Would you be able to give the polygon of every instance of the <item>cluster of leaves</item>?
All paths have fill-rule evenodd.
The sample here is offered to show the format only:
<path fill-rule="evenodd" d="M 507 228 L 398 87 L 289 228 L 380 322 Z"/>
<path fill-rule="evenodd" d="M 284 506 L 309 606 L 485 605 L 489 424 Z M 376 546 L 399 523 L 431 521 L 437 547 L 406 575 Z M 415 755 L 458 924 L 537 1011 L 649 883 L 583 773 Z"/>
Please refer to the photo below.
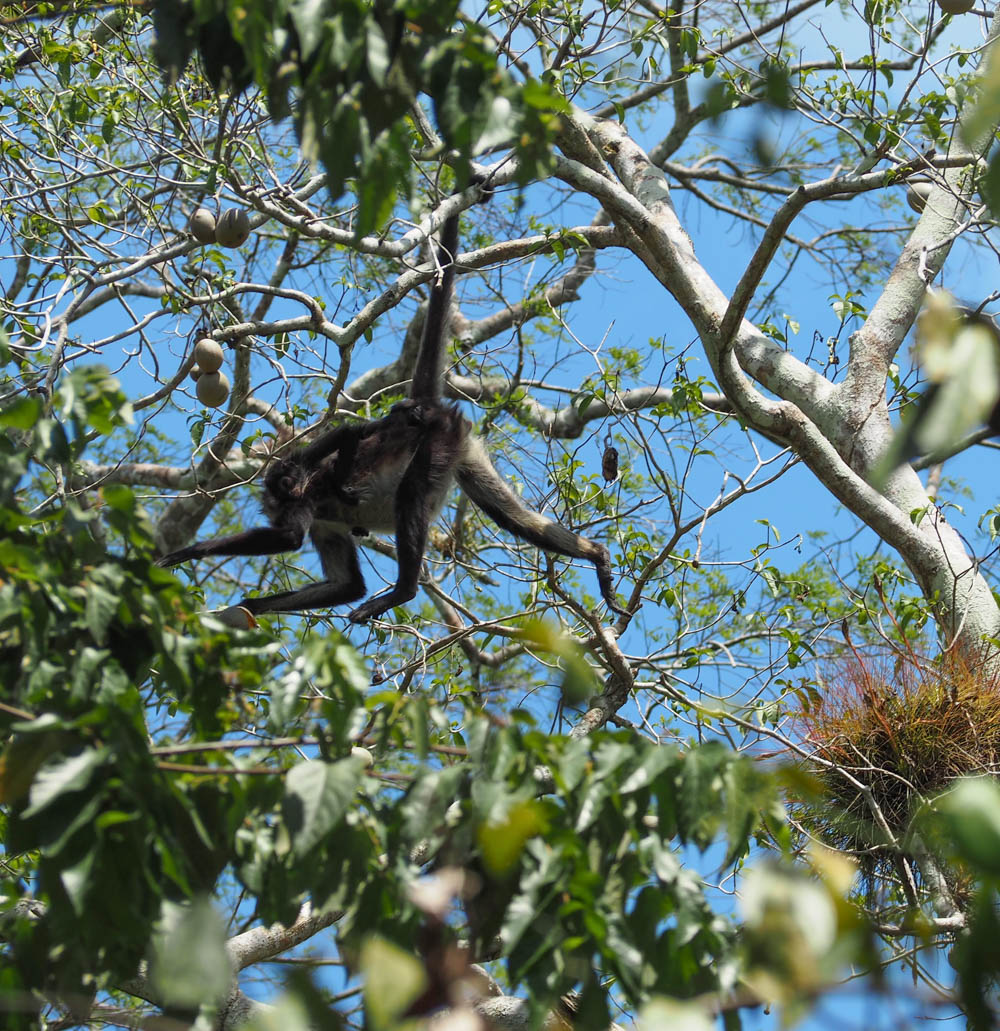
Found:
<path fill-rule="evenodd" d="M 548 87 L 537 82 L 521 88 L 498 66 L 493 46 L 481 26 L 463 20 L 459 31 L 453 30 L 460 15 L 457 0 L 320 0 L 310 3 L 225 4 L 224 0 L 160 0 L 153 6 L 157 60 L 170 79 L 178 78 L 197 49 L 209 80 L 217 90 L 240 91 L 254 79 L 265 90 L 270 116 L 278 122 L 292 114 L 304 154 L 324 164 L 332 197 L 340 197 L 349 178 L 356 178 L 359 234 L 381 224 L 391 210 L 397 191 L 409 185 L 412 172 L 412 144 L 408 118 L 419 94 L 432 99 L 442 147 L 457 154 L 460 186 L 473 156 L 498 144 L 513 148 L 520 162 L 521 182 L 530 181 L 547 162 L 552 138 L 565 102 Z"/>
<path fill-rule="evenodd" d="M 928 811 L 923 825 L 953 862 L 963 869 L 975 887 L 965 910 L 969 918 L 968 930 L 958 940 L 949 958 L 958 975 L 959 995 L 970 1026 L 975 1029 L 996 1027 L 1000 1018 L 997 989 L 1000 978 L 1000 955 L 995 944 L 1000 938 L 1000 788 L 992 779 L 963 779 Z"/>
<path fill-rule="evenodd" d="M 335 637 L 312 638 L 286 663 L 263 632 L 233 637 L 193 617 L 175 579 L 149 562 L 153 544 L 145 518 L 128 488 L 106 489 L 103 512 L 85 511 L 64 496 L 35 504 L 50 469 L 70 470 L 94 428 L 108 428 L 129 414 L 117 384 L 101 370 L 80 370 L 67 378 L 48 416 L 39 398 L 23 399 L 0 413 L 2 473 L 0 621 L 0 716 L 6 741 L 0 767 L 8 877 L 4 882 L 5 909 L 30 891 L 44 909 L 6 920 L 0 982 L 12 992 L 46 991 L 79 998 L 87 985 L 116 984 L 134 975 L 166 904 L 214 892 L 223 869 L 233 869 L 265 920 L 292 920 L 303 896 L 343 913 L 338 928 L 346 956 L 359 956 L 372 934 L 417 956 L 424 915 L 407 894 L 422 863 L 463 869 L 477 887 L 465 897 L 462 933 L 480 953 L 501 933 L 510 980 L 548 1003 L 575 986 L 583 989 L 585 1027 L 606 1027 L 609 1017 L 608 990 L 601 976 L 614 975 L 620 996 L 637 1005 L 654 993 L 684 996 L 733 986 L 736 935 L 711 909 L 700 880 L 682 865 L 673 842 L 706 848 L 724 833 L 727 866 L 745 855 L 764 809 L 781 825 L 768 781 L 752 764 L 716 743 L 681 752 L 618 731 L 578 740 L 539 733 L 526 716 L 501 726 L 484 714 L 470 714 L 457 732 L 426 698 L 366 693 L 367 675 L 353 651 Z M 237 692 L 264 688 L 271 732 L 298 727 L 316 742 L 314 757 L 261 777 L 262 750 L 252 754 L 257 776 L 239 776 L 242 762 L 215 744 L 238 725 Z M 349 751 L 361 728 L 375 757 L 407 756 L 412 769 L 405 787 L 389 787 Z M 172 739 L 207 743 L 194 768 L 163 761 Z M 157 747 L 151 747 L 149 725 L 155 717 L 163 729 Z M 122 551 L 109 552 L 105 531 Z"/>
<path fill-rule="evenodd" d="M 194 640 L 176 633 L 184 621 L 183 596 L 174 579 L 151 563 L 152 533 L 128 488 L 107 487 L 103 514 L 52 498 L 28 512 L 25 505 L 38 496 L 22 481 L 32 461 L 66 472 L 92 432 L 106 433 L 130 413 L 116 382 L 101 369 L 80 369 L 65 380 L 54 401 L 61 418 L 44 418 L 41 398 L 25 397 L 0 412 L 0 645 L 1 722 L 7 743 L 0 761 L 0 800 L 10 807 L 4 843 L 9 856 L 35 852 L 11 890 L 17 896 L 29 882 L 51 903 L 45 929 L 38 934 L 16 931 L 6 981 L 75 992 L 95 970 L 121 977 L 133 973 L 163 898 L 183 898 L 210 887 L 229 856 L 228 802 L 219 783 L 180 783 L 158 769 L 150 751 L 146 722 L 149 705 L 185 703 L 192 726 L 202 733 L 219 734 L 225 724 L 226 685 L 218 673 L 224 636 Z M 260 652 L 231 656 L 232 670 L 247 683 L 259 682 L 264 668 Z M 69 939 L 79 943 L 53 967 L 46 951 Z M 104 531 L 115 533 L 125 553 L 111 556 L 102 539 Z M 84 918 L 100 910 L 104 921 Z M 119 927 L 121 934 L 107 935 L 107 926 Z"/>
<path fill-rule="evenodd" d="M 493 954 L 499 934 L 509 982 L 546 1007 L 571 988 L 582 990 L 580 1024 L 603 1029 L 610 1023 L 607 977 L 613 976 L 617 997 L 636 1007 L 655 993 L 683 997 L 731 988 L 739 965 L 733 926 L 713 912 L 700 879 L 681 862 L 672 841 L 705 849 L 725 834 L 727 867 L 744 856 L 766 810 L 781 834 L 782 822 L 769 779 L 721 745 L 711 744 L 682 753 L 618 731 L 580 740 L 540 733 L 524 715 L 501 727 L 485 715 L 468 714 L 460 732 L 434 733 L 439 717 L 424 699 L 401 699 L 393 693 L 364 699 L 350 678 L 336 677 L 328 646 L 320 640 L 307 648 L 281 690 L 294 693 L 299 676 L 324 686 L 317 710 L 333 754 L 347 747 L 349 728 L 366 709 L 371 719 L 365 741 L 377 759 L 407 750 L 417 764 L 405 791 L 385 791 L 374 772 L 354 758 L 306 760 L 291 769 L 273 811 L 254 814 L 239 834 L 240 878 L 256 896 L 264 919 L 291 919 L 300 893 L 308 892 L 316 906 L 341 912 L 337 933 L 346 956 L 362 957 L 372 936 L 419 957 L 425 914 L 412 902 L 411 889 L 420 870 L 460 869 L 466 876 L 460 919 L 446 932 L 469 943 L 473 957 Z M 402 980 L 380 1004 L 401 1016 L 426 985 Z"/>

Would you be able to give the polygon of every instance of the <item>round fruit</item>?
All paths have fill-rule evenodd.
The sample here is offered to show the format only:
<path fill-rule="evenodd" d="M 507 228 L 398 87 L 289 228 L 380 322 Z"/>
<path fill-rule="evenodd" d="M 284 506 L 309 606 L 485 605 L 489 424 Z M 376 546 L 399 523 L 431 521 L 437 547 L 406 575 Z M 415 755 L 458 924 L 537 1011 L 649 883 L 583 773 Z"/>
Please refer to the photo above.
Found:
<path fill-rule="evenodd" d="M 209 338 L 201 338 L 196 343 L 194 350 L 195 361 L 203 373 L 212 373 L 217 371 L 222 367 L 224 355 L 222 347 L 216 342 Z"/>
<path fill-rule="evenodd" d="M 191 368 L 189 373 L 190 379 L 196 382 L 202 376 L 203 370 L 196 365 Z"/>
<path fill-rule="evenodd" d="M 259 625 L 249 610 L 241 606 L 231 606 L 223 610 L 205 614 L 210 617 L 231 628 L 243 630 L 255 628 Z"/>
<path fill-rule="evenodd" d="M 206 243 L 216 242 L 216 219 L 212 212 L 204 208 L 198 208 L 192 215 L 189 221 L 189 231 L 199 242 Z"/>
<path fill-rule="evenodd" d="M 372 753 L 366 748 L 359 746 L 352 746 L 351 751 L 351 757 L 363 760 L 365 768 L 374 766 L 374 759 Z"/>
<path fill-rule="evenodd" d="M 216 240 L 221 245 L 230 248 L 235 248 L 240 246 L 248 239 L 250 232 L 249 218 L 244 210 L 233 208 L 224 212 L 220 217 L 216 226 Z"/>
<path fill-rule="evenodd" d="M 225 375 L 219 372 L 204 372 L 197 381 L 196 394 L 201 402 L 208 407 L 217 408 L 225 402 L 229 395 L 230 385 Z"/>
<path fill-rule="evenodd" d="M 954 15 L 962 14 L 970 12 L 974 6 L 975 0 L 938 0 L 938 4 L 942 11 L 947 14 Z"/>
<path fill-rule="evenodd" d="M 907 184 L 907 202 L 911 209 L 917 213 L 923 212 L 928 198 L 933 188 L 932 184 L 928 182 L 917 181 Z"/>

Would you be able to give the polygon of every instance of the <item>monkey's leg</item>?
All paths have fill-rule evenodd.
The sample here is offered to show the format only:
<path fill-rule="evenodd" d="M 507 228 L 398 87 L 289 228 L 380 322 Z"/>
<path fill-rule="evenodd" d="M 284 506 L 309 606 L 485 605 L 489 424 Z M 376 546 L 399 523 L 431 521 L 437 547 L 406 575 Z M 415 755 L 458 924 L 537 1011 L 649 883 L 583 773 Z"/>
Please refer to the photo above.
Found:
<path fill-rule="evenodd" d="M 350 613 L 349 620 L 354 623 L 365 622 L 413 599 L 417 592 L 422 561 L 425 553 L 432 506 L 430 500 L 432 486 L 446 471 L 442 470 L 440 461 L 435 461 L 435 454 L 440 451 L 440 441 L 431 434 L 417 449 L 397 488 L 395 500 L 395 529 L 398 570 L 396 585 L 388 591 L 369 600 Z"/>
<path fill-rule="evenodd" d="M 168 554 L 157 560 L 158 565 L 168 567 L 193 559 L 216 555 L 264 555 L 297 550 L 301 547 L 304 534 L 297 526 L 280 527 L 260 527 L 225 537 L 196 543 Z"/>
<path fill-rule="evenodd" d="M 618 604 L 614 594 L 612 569 L 608 550 L 604 545 L 577 534 L 526 507 L 501 478 L 477 438 L 470 436 L 463 459 L 456 469 L 458 483 L 470 499 L 501 527 L 516 536 L 547 551 L 591 561 L 594 565 L 603 599 L 611 610 L 621 615 L 630 615 L 629 611 Z"/>
<path fill-rule="evenodd" d="M 255 615 L 267 612 L 295 612 L 330 607 L 358 599 L 365 594 L 365 586 L 358 559 L 357 550 L 350 537 L 313 525 L 310 536 L 320 558 L 326 579 L 299 589 L 245 599 L 239 603 Z"/>

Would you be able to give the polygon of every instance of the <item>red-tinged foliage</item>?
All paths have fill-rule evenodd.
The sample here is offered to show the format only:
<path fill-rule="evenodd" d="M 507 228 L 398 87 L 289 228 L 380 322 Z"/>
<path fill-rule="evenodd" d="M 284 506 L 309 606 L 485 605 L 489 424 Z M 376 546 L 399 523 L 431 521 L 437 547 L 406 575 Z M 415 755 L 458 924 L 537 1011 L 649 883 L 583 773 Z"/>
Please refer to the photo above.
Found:
<path fill-rule="evenodd" d="M 804 827 L 838 849 L 853 853 L 866 877 L 869 894 L 877 893 L 880 877 L 898 878 L 900 853 L 913 853 L 913 819 L 926 801 L 940 794 L 958 777 L 980 774 L 995 775 L 1000 764 L 1000 682 L 977 666 L 952 655 L 929 661 L 904 650 L 863 655 L 853 649 L 826 663 L 820 682 L 824 700 L 818 707 L 797 716 L 803 741 L 813 751 L 808 766 L 822 788 L 818 798 L 802 803 L 798 813 Z"/>

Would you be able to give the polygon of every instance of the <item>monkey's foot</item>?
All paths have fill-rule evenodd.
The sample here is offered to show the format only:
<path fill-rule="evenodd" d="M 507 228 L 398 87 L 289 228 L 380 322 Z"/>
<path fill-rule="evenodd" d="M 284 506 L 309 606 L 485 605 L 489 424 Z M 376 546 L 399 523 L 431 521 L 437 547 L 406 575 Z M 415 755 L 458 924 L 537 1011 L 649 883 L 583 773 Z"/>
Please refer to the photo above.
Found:
<path fill-rule="evenodd" d="M 186 561 L 200 557 L 202 556 L 196 545 L 180 549 L 161 557 L 156 560 L 157 566 L 168 568 Z"/>
<path fill-rule="evenodd" d="M 384 606 L 370 602 L 359 607 L 351 612 L 348 617 L 349 621 L 354 624 L 361 624 L 366 622 L 381 615 L 392 606 Z"/>

